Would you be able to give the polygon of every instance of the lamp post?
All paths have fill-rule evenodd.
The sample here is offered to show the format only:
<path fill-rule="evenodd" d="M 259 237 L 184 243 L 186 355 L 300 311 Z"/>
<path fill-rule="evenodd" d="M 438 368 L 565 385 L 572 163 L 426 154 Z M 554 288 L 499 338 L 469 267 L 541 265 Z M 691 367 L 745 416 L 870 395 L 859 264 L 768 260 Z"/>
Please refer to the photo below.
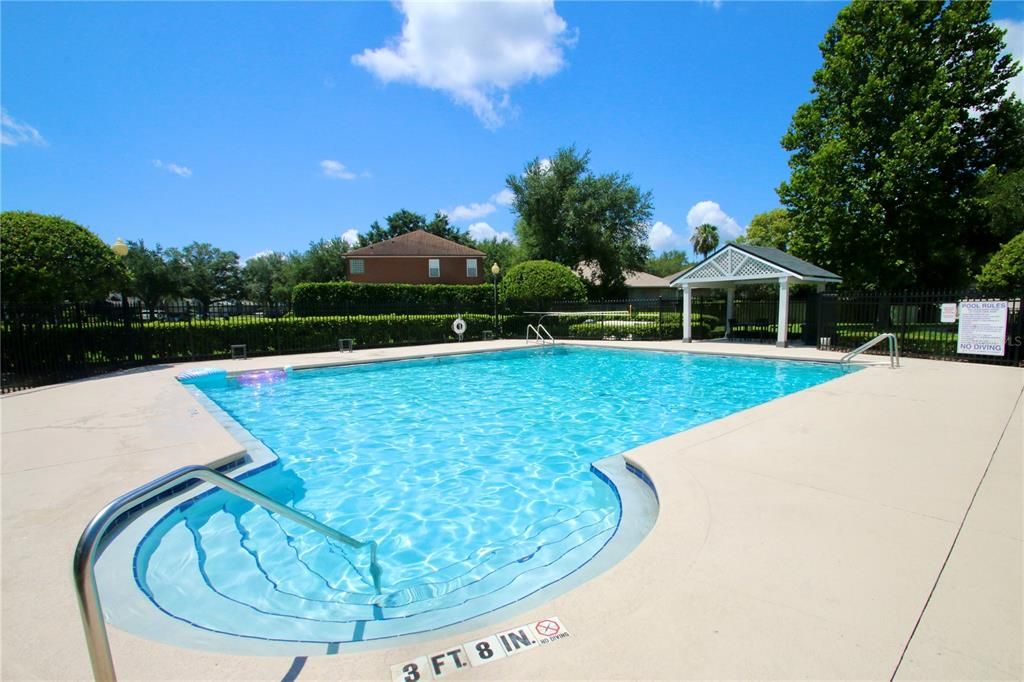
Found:
<path fill-rule="evenodd" d="M 123 287 L 120 293 L 121 298 L 123 321 L 125 329 L 125 350 L 126 360 L 131 361 L 131 334 L 129 310 L 126 292 Z M 119 236 L 111 247 L 114 254 L 120 259 L 127 255 L 129 251 L 129 246 Z"/>
<path fill-rule="evenodd" d="M 500 338 L 499 328 L 498 305 L 498 292 L 497 288 L 498 284 L 498 279 L 501 269 L 498 263 L 496 262 L 491 265 L 491 272 L 493 280 L 494 294 L 494 320 L 495 336 Z"/>

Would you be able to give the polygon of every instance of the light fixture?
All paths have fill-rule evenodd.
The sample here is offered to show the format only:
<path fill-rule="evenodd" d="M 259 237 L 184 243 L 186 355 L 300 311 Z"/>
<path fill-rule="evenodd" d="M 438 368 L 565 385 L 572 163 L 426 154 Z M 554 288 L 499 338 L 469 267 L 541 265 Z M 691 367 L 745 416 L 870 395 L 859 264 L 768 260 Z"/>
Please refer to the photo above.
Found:
<path fill-rule="evenodd" d="M 127 254 L 129 250 L 129 246 L 125 243 L 121 237 L 118 237 L 115 242 L 111 247 L 112 251 L 119 257 L 123 257 Z"/>

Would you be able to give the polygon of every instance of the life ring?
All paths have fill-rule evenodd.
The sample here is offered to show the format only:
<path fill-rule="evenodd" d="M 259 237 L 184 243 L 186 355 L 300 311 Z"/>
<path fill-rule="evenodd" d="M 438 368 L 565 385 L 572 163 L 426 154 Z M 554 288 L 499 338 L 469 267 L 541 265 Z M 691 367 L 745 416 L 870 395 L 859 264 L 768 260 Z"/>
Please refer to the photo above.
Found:
<path fill-rule="evenodd" d="M 453 321 L 451 328 L 456 335 L 462 336 L 466 332 L 467 326 L 465 321 L 460 317 Z"/>

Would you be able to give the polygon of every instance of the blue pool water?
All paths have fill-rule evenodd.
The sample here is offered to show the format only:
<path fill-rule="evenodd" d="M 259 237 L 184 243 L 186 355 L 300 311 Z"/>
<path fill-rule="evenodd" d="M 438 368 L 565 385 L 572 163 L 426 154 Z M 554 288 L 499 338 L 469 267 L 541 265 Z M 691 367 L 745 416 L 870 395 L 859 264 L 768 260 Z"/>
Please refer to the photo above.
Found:
<path fill-rule="evenodd" d="M 562 578 L 590 560 L 615 533 L 621 510 L 616 490 L 590 467 L 594 461 L 837 377 L 841 369 L 823 364 L 558 346 L 545 348 L 309 370 L 200 384 L 204 393 L 277 455 L 278 462 L 243 481 L 356 539 L 377 541 L 383 583 L 379 596 L 372 587 L 366 553 L 341 547 L 282 518 L 218 492 L 178 507 L 147 535 L 136 556 L 136 573 L 142 589 L 164 612 L 205 629 L 251 637 L 341 642 L 395 635 L 389 624 L 415 618 L 419 629 L 443 625 L 473 613 L 483 613 Z"/>

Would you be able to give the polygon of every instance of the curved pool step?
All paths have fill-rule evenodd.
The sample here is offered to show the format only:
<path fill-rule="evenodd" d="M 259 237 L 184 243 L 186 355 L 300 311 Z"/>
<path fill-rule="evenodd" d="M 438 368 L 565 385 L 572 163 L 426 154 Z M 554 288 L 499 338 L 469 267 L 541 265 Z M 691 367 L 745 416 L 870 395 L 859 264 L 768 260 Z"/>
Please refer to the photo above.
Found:
<path fill-rule="evenodd" d="M 376 600 L 375 595 L 363 593 L 324 592 L 322 580 L 307 593 L 295 593 L 281 588 L 265 570 L 258 555 L 232 543 L 219 541 L 202 543 L 212 549 L 199 552 L 205 561 L 201 568 L 209 585 L 224 596 L 257 606 L 276 615 L 299 615 L 330 620 L 381 619 L 410 616 L 440 606 L 454 606 L 484 595 L 509 582 L 510 578 L 537 565 L 546 565 L 597 535 L 614 529 L 618 514 L 611 512 L 601 516 L 595 513 L 579 515 L 571 520 L 576 521 L 581 517 L 600 517 L 596 521 L 569 529 L 563 525 L 550 528 L 528 540 L 529 555 L 522 555 L 523 550 L 515 546 L 503 553 L 495 552 L 492 557 L 504 557 L 501 563 L 491 562 L 474 567 L 457 580 L 444 583 L 428 582 L 405 589 L 400 593 L 386 593 L 384 600 Z M 228 514 L 214 514 L 198 533 L 198 538 L 232 530 Z M 366 604 L 367 600 L 380 601 L 383 608 L 377 610 Z M 398 605 L 388 605 L 388 598 L 398 594 Z"/>
<path fill-rule="evenodd" d="M 309 641 L 357 641 L 443 627 L 515 601 L 558 579 L 587 561 L 613 534 L 617 513 L 608 514 L 599 521 L 557 534 L 562 522 L 545 528 L 527 544 L 548 539 L 529 554 L 495 566 L 483 562 L 456 580 L 419 591 L 409 588 L 412 598 L 402 606 L 378 608 L 351 600 L 365 601 L 375 595 L 345 593 L 325 589 L 325 580 L 296 554 L 292 554 L 291 569 L 291 584 L 286 587 L 310 586 L 310 593 L 289 593 L 267 568 L 272 566 L 280 572 L 287 557 L 276 550 L 253 551 L 244 544 L 271 538 L 267 515 L 246 513 L 240 519 L 223 510 L 213 513 L 199 530 L 179 524 L 170 530 L 154 554 L 164 573 L 152 572 L 146 577 L 154 600 L 167 611 L 191 623 L 210 630 L 251 637 Z M 223 543 L 224 533 L 236 533 L 237 542 Z M 494 605 L 481 608 L 480 603 L 499 593 Z M 515 549 L 489 556 L 505 558 L 521 550 Z M 465 583 L 467 573 L 476 572 L 473 580 Z"/>
<path fill-rule="evenodd" d="M 530 565 L 545 562 L 552 557 L 560 557 L 575 546 L 586 542 L 595 535 L 614 528 L 617 513 L 611 512 L 603 516 L 593 513 L 596 518 L 589 523 L 576 527 L 553 526 L 534 537 L 495 551 L 484 561 L 459 576 L 443 582 L 435 582 L 432 575 L 426 576 L 422 582 L 390 591 L 382 601 L 382 605 L 388 613 L 405 615 L 423 604 L 452 595 L 475 597 L 490 590 L 488 586 L 497 580 L 504 580 L 506 575 L 522 572 Z"/>

